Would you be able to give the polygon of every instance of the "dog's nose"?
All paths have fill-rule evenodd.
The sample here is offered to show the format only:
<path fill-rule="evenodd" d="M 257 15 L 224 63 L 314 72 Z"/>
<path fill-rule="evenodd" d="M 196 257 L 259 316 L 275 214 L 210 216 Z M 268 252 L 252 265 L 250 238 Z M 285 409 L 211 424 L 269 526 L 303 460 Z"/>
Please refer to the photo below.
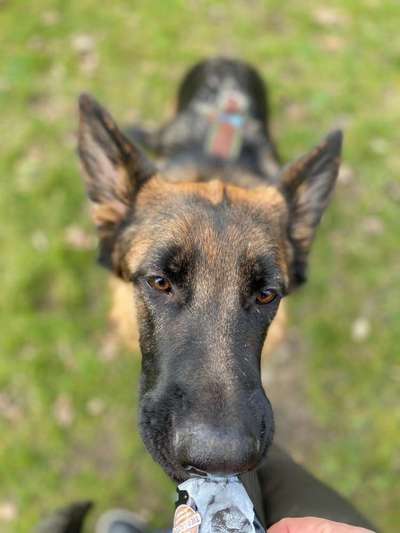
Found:
<path fill-rule="evenodd" d="M 178 461 L 185 469 L 219 475 L 226 475 L 243 473 L 255 467 L 261 459 L 261 441 L 243 428 L 236 428 L 230 427 L 224 429 L 203 424 L 197 424 L 191 427 L 177 428 L 174 441 L 174 450 Z"/>

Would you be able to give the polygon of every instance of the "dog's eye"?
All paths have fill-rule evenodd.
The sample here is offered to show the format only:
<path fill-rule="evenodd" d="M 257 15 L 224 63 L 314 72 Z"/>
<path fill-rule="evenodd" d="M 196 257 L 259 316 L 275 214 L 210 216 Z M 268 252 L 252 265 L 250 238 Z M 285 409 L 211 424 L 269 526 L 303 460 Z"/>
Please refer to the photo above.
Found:
<path fill-rule="evenodd" d="M 158 291 L 166 293 L 170 293 L 172 289 L 172 285 L 168 279 L 161 276 L 150 276 L 147 278 L 147 282 L 151 288 L 158 290 Z"/>
<path fill-rule="evenodd" d="M 262 304 L 266 304 L 270 303 L 277 297 L 277 293 L 275 290 L 271 289 L 266 289 L 261 291 L 257 294 L 256 299 L 257 303 Z"/>

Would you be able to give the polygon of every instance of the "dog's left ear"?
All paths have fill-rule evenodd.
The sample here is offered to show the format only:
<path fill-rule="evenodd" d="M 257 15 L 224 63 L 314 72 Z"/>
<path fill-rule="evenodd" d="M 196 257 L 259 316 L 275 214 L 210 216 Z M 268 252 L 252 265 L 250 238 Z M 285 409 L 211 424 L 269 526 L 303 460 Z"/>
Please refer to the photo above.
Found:
<path fill-rule="evenodd" d="M 79 111 L 80 119 L 79 123 L 78 150 L 85 176 L 85 181 L 88 195 L 91 202 L 91 210 L 92 218 L 98 230 L 100 241 L 100 262 L 108 268 L 112 268 L 111 256 L 115 238 L 118 229 L 125 220 L 133 204 L 137 192 L 144 183 L 156 173 L 156 169 L 139 148 L 130 141 L 120 130 L 108 112 L 89 95 L 83 94 L 79 100 Z"/>
<path fill-rule="evenodd" d="M 342 131 L 335 131 L 328 135 L 325 140 L 306 155 L 284 168 L 279 178 L 279 187 L 286 197 L 289 205 L 289 237 L 294 249 L 293 276 L 293 285 L 298 285 L 306 280 L 307 259 L 311 245 L 314 239 L 316 230 L 323 213 L 329 202 L 337 178 L 340 161 L 342 142 Z"/>
<path fill-rule="evenodd" d="M 92 203 L 92 217 L 101 234 L 102 229 L 111 229 L 122 222 L 140 186 L 156 172 L 155 168 L 138 147 L 133 144 L 120 130 L 110 114 L 93 98 L 86 94 L 82 94 L 79 99 L 79 109 L 80 115 L 78 141 L 78 151 L 83 166 L 88 196 Z"/>

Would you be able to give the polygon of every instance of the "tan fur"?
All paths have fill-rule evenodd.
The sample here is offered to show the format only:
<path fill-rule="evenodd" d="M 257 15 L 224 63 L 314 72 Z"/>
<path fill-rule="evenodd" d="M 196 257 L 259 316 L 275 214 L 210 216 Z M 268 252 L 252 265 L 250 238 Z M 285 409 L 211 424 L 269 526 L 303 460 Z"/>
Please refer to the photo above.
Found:
<path fill-rule="evenodd" d="M 134 300 L 134 296 L 132 284 L 124 281 L 114 276 L 110 276 L 111 304 L 110 318 L 112 325 L 122 342 L 129 348 L 139 353 L 139 337 Z"/>
<path fill-rule="evenodd" d="M 131 350 L 138 354 L 140 353 L 139 346 L 139 336 L 137 324 L 133 289 L 131 284 L 113 276 L 110 279 L 111 297 L 112 301 L 111 306 L 110 318 L 117 334 L 123 343 Z M 269 329 L 267 339 L 264 345 L 263 352 L 263 357 L 267 357 L 270 354 L 281 344 L 285 336 L 287 321 L 286 302 L 281 302 L 279 310 Z"/>
<path fill-rule="evenodd" d="M 107 203 L 92 203 L 90 210 L 92 219 L 96 226 L 100 227 L 106 224 L 110 223 L 114 224 L 121 220 L 125 216 L 126 212 L 126 207 L 123 203 L 116 201 L 111 201 Z"/>
<path fill-rule="evenodd" d="M 215 205 L 223 201 L 224 193 L 232 202 L 252 204 L 256 207 L 261 206 L 267 207 L 269 211 L 280 210 L 284 210 L 285 202 L 281 192 L 274 186 L 263 185 L 249 189 L 224 182 L 219 179 L 215 179 L 205 182 L 186 181 L 172 182 L 159 175 L 152 178 L 141 190 L 136 200 L 138 207 L 159 203 L 165 198 L 181 194 L 186 195 L 195 195 L 203 198 Z"/>

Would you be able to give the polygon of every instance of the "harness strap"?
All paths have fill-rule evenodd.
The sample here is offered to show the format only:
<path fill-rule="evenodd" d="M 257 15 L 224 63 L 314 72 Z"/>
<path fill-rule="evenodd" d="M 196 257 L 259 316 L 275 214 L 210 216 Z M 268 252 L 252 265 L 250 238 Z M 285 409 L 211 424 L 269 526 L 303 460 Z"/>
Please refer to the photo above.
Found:
<path fill-rule="evenodd" d="M 260 484 L 256 470 L 240 475 L 239 477 L 245 488 L 249 496 L 252 501 L 254 506 L 255 512 L 264 529 L 266 528 L 266 518 L 264 510 L 263 502 Z"/>

